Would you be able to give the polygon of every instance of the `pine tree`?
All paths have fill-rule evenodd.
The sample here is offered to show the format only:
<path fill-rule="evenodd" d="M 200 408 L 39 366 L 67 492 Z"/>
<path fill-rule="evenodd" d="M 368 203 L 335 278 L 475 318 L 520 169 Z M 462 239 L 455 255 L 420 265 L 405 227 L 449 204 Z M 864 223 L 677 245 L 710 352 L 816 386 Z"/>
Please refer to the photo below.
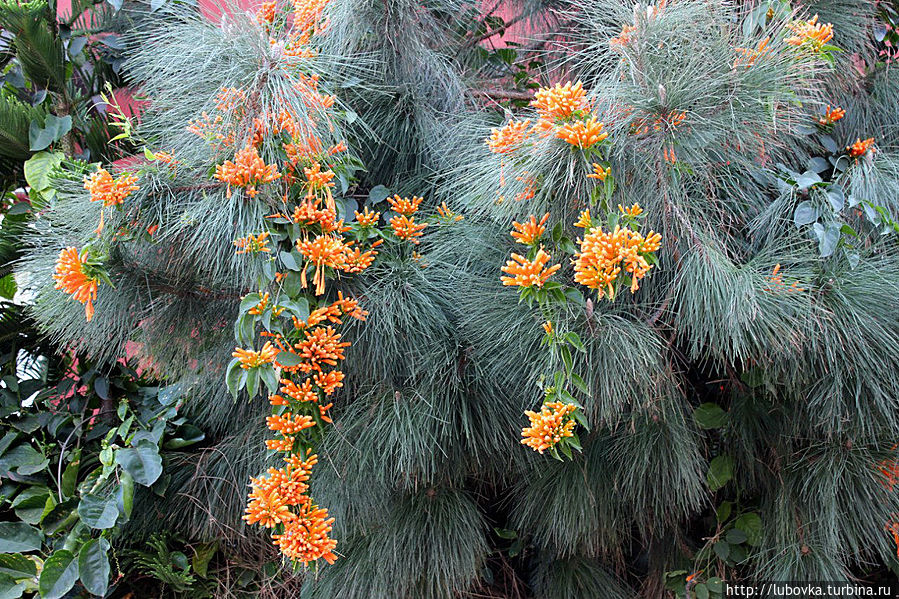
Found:
<path fill-rule="evenodd" d="M 650 6 L 607 0 L 560 4 L 522 3 L 520 18 L 557 35 L 533 102 L 484 103 L 481 83 L 508 83 L 516 69 L 500 60 L 480 62 L 478 18 L 459 2 L 331 0 L 317 55 L 304 58 L 338 102 L 339 127 L 319 133 L 358 152 L 358 167 L 334 191 L 342 217 L 368 206 L 387 212 L 388 194 L 425 194 L 424 214 L 446 205 L 465 217 L 430 227 L 416 248 L 387 244 L 364 274 L 339 278 L 335 288 L 361 302 L 369 317 L 348 326 L 344 385 L 319 443 L 310 493 L 333 516 L 338 561 L 300 572 L 306 597 L 444 598 L 480 591 L 542 597 L 721 596 L 721 581 L 882 578 L 897 567 L 896 472 L 899 319 L 890 307 L 899 278 L 896 249 L 899 167 L 896 157 L 895 75 L 884 63 L 880 22 L 893 18 L 872 2 L 822 0 L 800 10 L 779 0 L 738 6 L 687 0 Z M 239 123 L 237 111 L 220 110 L 222 90 L 241 89 L 261 115 L 284 109 L 314 123 L 309 107 L 295 91 L 260 19 L 237 11 L 213 25 L 187 10 L 170 7 L 163 23 L 136 36 L 127 72 L 152 101 L 135 134 L 149 146 L 138 187 L 118 207 L 104 210 L 103 232 L 125 232 L 99 262 L 115 289 L 102 282 L 89 323 L 83 306 L 55 288 L 52 276 L 60 250 L 96 240 L 99 208 L 83 185 L 95 167 L 68 161 L 56 175 L 57 198 L 35 226 L 23 265 L 37 295 L 35 321 L 55 339 L 108 362 L 135 351 L 189 398 L 185 408 L 212 441 L 202 450 L 168 455 L 166 497 L 142 496 L 127 535 L 132 543 L 161 526 L 198 540 L 225 539 L 236 553 L 258 554 L 262 535 L 242 524 L 247 481 L 274 463 L 264 450 L 266 402 L 230 397 L 224 381 L 242 296 L 257 289 L 263 263 L 234 253 L 234 240 L 253 235 L 278 205 L 277 186 L 261 186 L 253 198 L 210 177 L 244 142 L 210 144 L 185 127 L 208 114 Z M 521 445 L 525 409 L 537 423 L 542 401 L 567 427 L 539 453 Z M 547 253 L 542 283 L 503 284 L 501 268 L 514 251 L 528 264 Z M 617 244 L 622 227 L 639 250 L 607 260 L 586 238 Z M 604 268 L 604 282 L 586 278 L 593 258 Z"/>

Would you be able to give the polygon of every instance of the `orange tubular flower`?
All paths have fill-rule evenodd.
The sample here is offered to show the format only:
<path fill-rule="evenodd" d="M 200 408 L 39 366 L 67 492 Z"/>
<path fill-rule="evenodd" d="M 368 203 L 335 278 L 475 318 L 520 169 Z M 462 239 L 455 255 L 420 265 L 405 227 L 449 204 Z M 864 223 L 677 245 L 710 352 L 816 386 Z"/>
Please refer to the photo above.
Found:
<path fill-rule="evenodd" d="M 315 265 L 315 273 L 313 281 L 316 295 L 323 295 L 325 288 L 325 275 L 324 268 L 328 267 L 337 269 L 341 269 L 346 263 L 346 255 L 347 247 L 343 242 L 341 238 L 329 235 L 321 235 L 312 240 L 297 240 L 297 249 L 308 261 Z M 301 274 L 301 282 L 304 288 L 307 284 L 305 268 Z"/>
<path fill-rule="evenodd" d="M 442 202 L 440 206 L 437 207 L 437 211 L 439 216 L 449 221 L 457 222 L 463 220 L 463 216 L 454 212 L 447 206 L 446 202 Z"/>
<path fill-rule="evenodd" d="M 582 228 L 589 230 L 592 225 L 591 217 L 589 209 L 585 209 L 579 216 L 579 218 L 574 224 L 575 227 Z"/>
<path fill-rule="evenodd" d="M 348 252 L 345 257 L 346 264 L 342 267 L 343 272 L 352 273 L 358 273 L 364 271 L 372 265 L 376 257 L 378 252 L 374 250 L 370 250 L 363 252 L 357 247 L 352 252 Z"/>
<path fill-rule="evenodd" d="M 597 163 L 591 163 L 594 170 L 594 172 L 587 175 L 587 178 L 592 178 L 597 179 L 604 182 L 611 173 L 611 167 L 604 167 Z"/>
<path fill-rule="evenodd" d="M 75 300 L 85 305 L 86 320 L 91 321 L 94 314 L 93 302 L 97 299 L 98 286 L 99 280 L 86 273 L 87 253 L 86 249 L 80 255 L 76 247 L 69 247 L 60 251 L 56 264 L 53 277 L 56 282 L 55 289 L 61 290 L 73 296 Z"/>
<path fill-rule="evenodd" d="M 832 108 L 828 104 L 823 115 L 817 119 L 821 125 L 826 126 L 832 125 L 837 121 L 842 119 L 845 115 L 845 110 L 839 107 Z"/>
<path fill-rule="evenodd" d="M 542 454 L 546 450 L 552 448 L 565 437 L 572 437 L 577 422 L 569 415 L 576 410 L 576 406 L 559 402 L 550 402 L 543 405 L 540 413 L 529 411 L 524 412 L 529 418 L 531 426 L 523 429 L 522 434 L 523 438 L 521 443 L 528 446 Z"/>
<path fill-rule="evenodd" d="M 277 348 L 270 342 L 266 342 L 260 351 L 249 350 L 240 348 L 236 348 L 232 355 L 240 361 L 241 367 L 246 370 L 259 367 L 274 362 L 276 356 L 278 352 Z"/>
<path fill-rule="evenodd" d="M 814 51 L 820 51 L 824 45 L 833 38 L 833 28 L 832 24 L 818 24 L 818 15 L 816 14 L 808 21 L 795 21 L 786 27 L 795 34 L 785 39 L 786 44 L 798 47 L 807 47 Z"/>
<path fill-rule="evenodd" d="M 506 154 L 518 150 L 527 139 L 529 135 L 530 120 L 525 120 L 521 121 L 512 121 L 500 129 L 494 128 L 486 142 L 491 152 L 499 154 Z"/>
<path fill-rule="evenodd" d="M 637 29 L 636 25 L 622 25 L 622 29 L 618 36 L 611 38 L 609 42 L 610 47 L 615 48 L 617 47 L 619 50 L 629 43 Z"/>
<path fill-rule="evenodd" d="M 257 195 L 256 186 L 279 179 L 281 175 L 276 164 L 266 165 L 253 145 L 247 145 L 236 153 L 234 162 L 227 161 L 216 167 L 214 178 L 228 184 L 227 198 L 231 196 L 231 186 L 246 188 L 248 196 L 253 197 Z"/>
<path fill-rule="evenodd" d="M 313 387 L 311 380 L 307 379 L 300 386 L 292 381 L 283 378 L 280 380 L 281 386 L 280 391 L 294 400 L 300 402 L 318 402 L 319 398 Z"/>
<path fill-rule="evenodd" d="M 392 198 L 386 198 L 392 210 L 404 216 L 411 216 L 416 213 L 423 199 L 422 197 L 413 196 L 412 198 L 400 198 L 397 194 Z"/>
<path fill-rule="evenodd" d="M 512 260 L 507 261 L 506 265 L 501 270 L 510 275 L 501 277 L 503 285 L 512 286 L 529 287 L 533 286 L 542 287 L 553 273 L 560 269 L 561 265 L 557 264 L 548 268 L 544 268 L 551 258 L 541 247 L 538 251 L 533 261 L 529 261 L 525 257 L 515 253 L 511 255 Z"/>
<path fill-rule="evenodd" d="M 536 91 L 534 100 L 530 103 L 537 111 L 542 118 L 547 120 L 566 119 L 572 116 L 575 112 L 584 110 L 588 108 L 582 82 L 579 81 L 573 85 L 570 81 L 563 85 L 557 85 L 551 88 L 541 88 Z"/>
<path fill-rule="evenodd" d="M 380 212 L 371 212 L 366 206 L 361 214 L 357 211 L 354 212 L 356 219 L 360 226 L 365 227 L 371 227 L 376 225 L 380 217 Z"/>
<path fill-rule="evenodd" d="M 84 188 L 90 192 L 92 202 L 102 201 L 104 207 L 120 205 L 133 192 L 140 188 L 136 185 L 138 177 L 126 174 L 114 179 L 105 169 L 101 168 L 99 170 L 84 178 Z"/>
<path fill-rule="evenodd" d="M 265 232 L 256 236 L 250 235 L 246 237 L 238 239 L 232 243 L 238 248 L 236 254 L 258 253 L 263 252 L 268 253 L 272 252 L 268 245 L 269 232 Z"/>
<path fill-rule="evenodd" d="M 307 188 L 306 198 L 310 200 L 315 199 L 319 191 L 325 192 L 326 205 L 329 210 L 334 211 L 336 210 L 331 190 L 335 185 L 334 179 L 335 173 L 331 170 L 321 171 L 321 163 L 315 162 L 311 168 L 304 168 L 303 170 L 307 180 L 306 184 Z"/>
<path fill-rule="evenodd" d="M 249 524 L 258 524 L 267 528 L 273 528 L 277 525 L 292 520 L 294 517 L 284 499 L 280 494 L 278 488 L 267 488 L 258 486 L 254 484 L 249 495 L 249 501 L 243 519 Z"/>
<path fill-rule="evenodd" d="M 556 133 L 556 137 L 582 149 L 589 148 L 599 143 L 608 137 L 608 134 L 603 132 L 604 124 L 598 121 L 596 116 L 592 116 L 587 121 L 577 121 L 563 125 Z"/>
<path fill-rule="evenodd" d="M 545 231 L 545 224 L 550 216 L 547 212 L 538 223 L 534 215 L 530 215 L 530 220 L 522 224 L 515 221 L 512 224 L 514 230 L 509 234 L 517 241 L 525 245 L 533 245 L 537 243 L 542 235 Z"/>
<path fill-rule="evenodd" d="M 267 417 L 266 421 L 269 429 L 280 433 L 284 435 L 291 435 L 315 426 L 313 418 L 307 415 L 296 415 L 286 412 L 281 415 L 274 415 Z"/>
<path fill-rule="evenodd" d="M 402 215 L 393 217 L 389 222 L 394 232 L 400 240 L 408 241 L 414 244 L 419 244 L 418 238 L 423 235 L 423 230 L 427 227 L 427 223 L 415 223 L 413 218 Z"/>
<path fill-rule="evenodd" d="M 643 209 L 636 203 L 629 208 L 625 208 L 620 204 L 618 204 L 618 208 L 621 213 L 625 215 L 630 217 L 635 218 L 639 216 L 643 213 Z"/>
<path fill-rule="evenodd" d="M 630 229 L 616 226 L 613 232 L 609 233 L 597 228 L 587 233 L 580 242 L 581 250 L 574 258 L 575 281 L 589 288 L 596 289 L 600 299 L 607 293 L 612 300 L 615 294 L 614 283 L 623 270 L 631 275 L 631 291 L 635 292 L 639 287 L 639 282 L 649 271 L 653 267 L 646 260 L 645 255 L 659 250 L 662 236 L 651 232 L 645 238 L 639 233 Z"/>
<path fill-rule="evenodd" d="M 273 1 L 269 2 L 263 2 L 256 14 L 257 21 L 261 24 L 271 24 L 274 22 L 276 14 L 276 8 L 277 2 Z"/>
<path fill-rule="evenodd" d="M 874 143 L 874 138 L 869 138 L 863 141 L 857 138 L 857 141 L 846 148 L 846 150 L 851 158 L 858 158 L 865 155 L 869 152 L 873 154 L 876 150 Z"/>
<path fill-rule="evenodd" d="M 341 371 L 333 370 L 326 373 L 318 372 L 313 378 L 313 382 L 322 389 L 323 393 L 327 396 L 333 394 L 337 388 L 343 387 L 343 382 L 344 375 Z"/>
<path fill-rule="evenodd" d="M 248 311 L 248 314 L 255 315 L 261 315 L 265 310 L 268 304 L 271 295 L 267 292 L 262 295 L 259 303 Z"/>
<path fill-rule="evenodd" d="M 286 557 L 306 562 L 313 562 L 320 558 L 332 564 L 337 559 L 333 552 L 337 545 L 337 541 L 329 538 L 328 533 L 332 531 L 333 518 L 328 518 L 327 510 L 314 505 L 309 500 L 300 506 L 299 512 L 296 517 L 285 523 L 284 533 L 271 536 L 275 543 Z"/>
<path fill-rule="evenodd" d="M 552 335 L 553 331 L 552 322 L 548 320 L 542 326 L 544 330 L 547 335 Z"/>
<path fill-rule="evenodd" d="M 755 64 L 758 59 L 770 52 L 768 45 L 770 42 L 770 37 L 767 37 L 759 43 L 756 48 L 743 48 L 739 47 L 735 48 L 735 52 L 739 55 L 734 62 L 734 68 L 743 67 L 749 68 Z"/>
<path fill-rule="evenodd" d="M 296 367 L 300 370 L 307 373 L 313 371 L 322 372 L 322 365 L 336 366 L 338 361 L 344 359 L 344 348 L 350 346 L 350 342 L 340 342 L 341 336 L 329 325 L 327 328 L 319 327 L 305 331 L 305 339 L 294 346 L 298 355 L 307 361 Z"/>

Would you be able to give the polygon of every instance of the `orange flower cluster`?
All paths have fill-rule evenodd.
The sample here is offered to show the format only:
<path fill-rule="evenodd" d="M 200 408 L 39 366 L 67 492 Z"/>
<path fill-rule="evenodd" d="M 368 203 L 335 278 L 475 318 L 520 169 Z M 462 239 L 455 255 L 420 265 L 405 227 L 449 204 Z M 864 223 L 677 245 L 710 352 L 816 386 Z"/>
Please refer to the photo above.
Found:
<path fill-rule="evenodd" d="M 285 436 L 294 434 L 311 427 L 316 426 L 313 418 L 307 415 L 295 415 L 289 412 L 286 412 L 280 415 L 274 415 L 267 417 L 266 421 L 269 429 L 280 433 Z"/>
<path fill-rule="evenodd" d="M 817 14 L 807 21 L 795 21 L 786 26 L 794 35 L 785 39 L 785 42 L 790 45 L 802 48 L 807 48 L 813 51 L 820 51 L 826 43 L 830 41 L 833 37 L 833 28 L 832 24 L 819 24 Z"/>
<path fill-rule="evenodd" d="M 264 232 L 256 236 L 250 235 L 244 238 L 240 238 L 233 242 L 237 248 L 236 255 L 251 253 L 270 253 L 271 251 L 268 245 L 269 232 Z"/>
<path fill-rule="evenodd" d="M 594 172 L 587 175 L 587 178 L 594 178 L 604 182 L 611 173 L 611 167 L 604 167 L 600 164 L 596 163 L 592 163 L 592 165 Z"/>
<path fill-rule="evenodd" d="M 542 119 L 551 121 L 557 119 L 569 119 L 577 113 L 589 110 L 586 99 L 586 95 L 580 80 L 573 85 L 570 81 L 563 85 L 558 84 L 551 88 L 539 88 L 535 94 L 535 98 L 530 104 L 535 108 Z"/>
<path fill-rule="evenodd" d="M 858 158 L 870 152 L 872 154 L 876 151 L 876 147 L 874 145 L 874 138 L 869 138 L 865 140 L 858 138 L 857 141 L 846 148 L 847 152 L 851 158 Z"/>
<path fill-rule="evenodd" d="M 240 361 L 241 368 L 247 370 L 273 363 L 278 352 L 277 348 L 270 342 L 266 342 L 263 346 L 261 350 L 257 351 L 239 348 L 236 348 L 232 355 Z"/>
<path fill-rule="evenodd" d="M 448 221 L 457 222 L 463 220 L 463 216 L 454 212 L 447 206 L 446 202 L 442 202 L 437 208 L 438 215 L 442 218 Z"/>
<path fill-rule="evenodd" d="M 586 149 L 594 146 L 607 138 L 609 133 L 603 133 L 604 123 L 598 121 L 596 116 L 592 116 L 588 119 L 583 121 L 576 121 L 562 125 L 556 133 L 556 137 L 582 149 Z"/>
<path fill-rule="evenodd" d="M 633 38 L 633 34 L 636 32 L 637 28 L 635 25 L 624 24 L 619 35 L 614 37 L 609 40 L 610 47 L 615 48 L 620 51 L 624 46 L 628 45 Z"/>
<path fill-rule="evenodd" d="M 376 225 L 380 217 L 380 212 L 373 212 L 366 206 L 361 214 L 357 211 L 354 212 L 356 219 L 360 226 L 365 227 L 371 227 Z"/>
<path fill-rule="evenodd" d="M 94 314 L 93 301 L 97 299 L 98 285 L 99 279 L 90 275 L 85 268 L 87 263 L 87 251 L 80 252 L 74 247 L 69 247 L 60 251 L 56 264 L 53 277 L 56 282 L 55 289 L 63 291 L 73 296 L 75 300 L 85 305 L 86 320 L 91 321 Z"/>
<path fill-rule="evenodd" d="M 214 178 L 228 184 L 227 197 L 231 196 L 231 186 L 246 188 L 248 197 L 255 197 L 257 193 L 256 186 L 279 179 L 281 175 L 276 164 L 266 165 L 253 145 L 247 145 L 236 153 L 234 162 L 227 161 L 216 167 Z"/>
<path fill-rule="evenodd" d="M 785 290 L 789 292 L 800 292 L 805 290 L 798 285 L 798 281 L 794 281 L 789 287 L 786 287 L 781 274 L 779 274 L 781 266 L 779 263 L 775 265 L 769 278 L 768 290 Z"/>
<path fill-rule="evenodd" d="M 735 52 L 739 55 L 734 62 L 733 68 L 744 67 L 749 68 L 755 64 L 757 60 L 770 52 L 768 46 L 770 42 L 770 37 L 766 37 L 754 48 L 743 48 L 739 47 L 735 48 Z"/>
<path fill-rule="evenodd" d="M 315 265 L 315 272 L 313 280 L 316 295 L 324 294 L 325 284 L 325 268 L 340 269 L 346 264 L 346 254 L 348 246 L 343 241 L 342 237 L 327 234 L 318 236 L 311 240 L 297 240 L 297 249 L 309 262 Z M 303 287 L 307 285 L 305 267 L 301 274 Z"/>
<path fill-rule="evenodd" d="M 101 201 L 104 207 L 121 205 L 130 194 L 139 189 L 137 185 L 138 177 L 126 174 L 114 179 L 110 173 L 101 167 L 89 176 L 84 178 L 84 188 L 90 192 L 92 202 Z"/>
<path fill-rule="evenodd" d="M 845 110 L 839 107 L 832 108 L 828 104 L 823 115 L 817 119 L 819 124 L 826 126 L 832 125 L 837 121 L 841 119 L 846 115 Z"/>
<path fill-rule="evenodd" d="M 596 289 L 600 299 L 607 293 L 610 299 L 614 299 L 616 282 L 623 271 L 631 276 L 631 293 L 635 292 L 639 287 L 639 282 L 653 266 L 647 262 L 646 256 L 655 252 L 660 248 L 662 238 L 659 234 L 651 232 L 645 237 L 631 228 L 616 226 L 612 232 L 607 232 L 599 228 L 589 229 L 580 243 L 580 252 L 576 254 L 574 259 L 575 281 L 589 288 Z M 640 209 L 635 205 L 631 210 Z"/>
<path fill-rule="evenodd" d="M 306 199 L 311 200 L 316 199 L 320 194 L 324 194 L 326 208 L 332 211 L 336 210 L 331 190 L 335 185 L 334 179 L 335 173 L 329 169 L 322 172 L 320 163 L 314 162 L 311 167 L 302 169 L 306 178 Z"/>
<path fill-rule="evenodd" d="M 591 148 L 608 137 L 608 133 L 603 132 L 604 126 L 591 111 L 582 83 L 579 81 L 573 84 L 567 81 L 564 85 L 557 84 L 553 87 L 538 89 L 531 104 L 537 111 L 539 118 L 532 128 L 530 119 L 513 121 L 498 129 L 493 129 L 486 142 L 491 152 L 499 154 L 508 154 L 522 148 L 532 134 L 543 136 L 555 135 L 555 137 L 582 149 Z"/>
<path fill-rule="evenodd" d="M 258 524 L 267 528 L 282 527 L 282 532 L 272 536 L 275 545 L 289 558 L 309 562 L 323 559 L 332 564 L 336 559 L 334 552 L 337 542 L 327 536 L 332 530 L 333 518 L 328 518 L 327 510 L 315 506 L 308 494 L 308 482 L 312 468 L 317 462 L 317 455 L 312 455 L 303 460 L 296 456 L 285 458 L 286 466 L 281 469 L 270 468 L 266 477 L 251 479 L 251 491 L 248 497 L 249 501 L 243 519 L 249 524 Z"/>
<path fill-rule="evenodd" d="M 557 264 L 546 268 L 547 263 L 551 260 L 551 256 L 544 251 L 542 247 L 537 250 L 534 260 L 530 260 L 516 253 L 511 254 L 511 258 L 501 270 L 511 276 L 500 277 L 503 285 L 510 286 L 529 287 L 534 286 L 541 287 L 546 283 L 550 276 L 560 269 L 561 265 Z"/>
<path fill-rule="evenodd" d="M 510 234 L 516 241 L 525 245 L 533 245 L 537 243 L 542 235 L 545 231 L 545 224 L 550 216 L 547 212 L 538 223 L 534 215 L 530 215 L 530 220 L 524 223 L 512 222 L 513 230 Z"/>
<path fill-rule="evenodd" d="M 427 223 L 416 223 L 413 215 L 417 212 L 419 206 L 423 198 L 414 196 L 411 198 L 400 198 L 398 195 L 393 198 L 388 198 L 388 202 L 393 210 L 399 214 L 393 217 L 389 222 L 394 233 L 399 239 L 415 244 L 419 244 L 419 239 L 423 234 L 424 229 L 427 227 Z"/>
<path fill-rule="evenodd" d="M 576 422 L 570 415 L 577 409 L 575 405 L 558 402 L 549 402 L 544 404 L 539 414 L 530 410 L 525 412 L 530 421 L 530 426 L 523 429 L 521 443 L 528 446 L 542 454 L 546 450 L 552 448 L 564 438 L 573 436 Z"/>
<path fill-rule="evenodd" d="M 313 329 L 304 331 L 305 339 L 294 345 L 296 352 L 304 361 L 294 367 L 284 367 L 284 371 L 299 370 L 306 373 L 314 371 L 322 372 L 322 365 L 336 366 L 339 360 L 344 360 L 344 348 L 348 347 L 351 343 L 340 341 L 341 337 L 332 327 L 317 327 Z"/>

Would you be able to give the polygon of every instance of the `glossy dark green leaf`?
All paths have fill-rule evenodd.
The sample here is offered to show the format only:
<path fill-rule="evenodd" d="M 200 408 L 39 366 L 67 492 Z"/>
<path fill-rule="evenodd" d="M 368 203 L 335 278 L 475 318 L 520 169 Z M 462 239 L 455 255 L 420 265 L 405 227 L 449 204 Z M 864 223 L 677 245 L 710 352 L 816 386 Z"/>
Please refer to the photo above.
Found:
<path fill-rule="evenodd" d="M 105 595 L 108 589 L 110 574 L 110 566 L 108 558 L 109 542 L 104 538 L 90 540 L 81 547 L 78 558 L 78 567 L 81 581 L 87 591 L 101 597 Z"/>
<path fill-rule="evenodd" d="M 92 528 L 102 530 L 114 527 L 119 516 L 119 510 L 114 497 L 102 497 L 91 494 L 83 495 L 77 509 L 79 516 L 84 523 Z"/>
<path fill-rule="evenodd" d="M 73 588 L 78 579 L 79 573 L 77 556 L 69 550 L 62 549 L 53 553 L 45 562 L 39 578 L 39 590 L 41 599 L 60 599 Z"/>
<path fill-rule="evenodd" d="M 157 445 L 148 440 L 142 440 L 133 447 L 120 449 L 116 452 L 115 461 L 141 485 L 148 486 L 154 483 L 162 473 L 162 460 L 159 454 Z"/>
<path fill-rule="evenodd" d="M 41 548 L 43 536 L 40 530 L 24 522 L 0 522 L 0 553 L 14 553 L 35 551 Z"/>

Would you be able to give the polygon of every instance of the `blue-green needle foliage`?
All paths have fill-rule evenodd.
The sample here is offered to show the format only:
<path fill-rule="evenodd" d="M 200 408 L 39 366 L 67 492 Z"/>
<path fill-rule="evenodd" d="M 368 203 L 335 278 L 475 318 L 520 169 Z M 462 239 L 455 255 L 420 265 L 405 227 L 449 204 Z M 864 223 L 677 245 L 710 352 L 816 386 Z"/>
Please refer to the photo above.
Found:
<path fill-rule="evenodd" d="M 462 222 L 430 227 L 417 255 L 385 248 L 367 274 L 340 281 L 341 290 L 359 299 L 370 316 L 347 330 L 346 386 L 335 400 L 334 420 L 321 442 L 311 495 L 334 516 L 340 560 L 306 578 L 310 598 L 443 599 L 490 585 L 511 567 L 536 598 L 571 598 L 660 596 L 665 572 L 686 567 L 715 530 L 714 508 L 729 499 L 763 521 L 747 561 L 725 567 L 729 577 L 836 580 L 856 575 L 875 563 L 895 563 L 895 548 L 884 528 L 899 504 L 876 469 L 899 437 L 899 311 L 892 309 L 899 284 L 899 259 L 887 219 L 871 222 L 872 205 L 899 217 L 895 70 L 874 68 L 854 76 L 848 54 L 874 61 L 873 3 L 859 0 L 816 1 L 803 16 L 781 3 L 745 5 L 678 0 L 662 8 L 611 0 L 559 4 L 553 18 L 566 42 L 553 71 L 583 81 L 593 109 L 610 134 L 606 157 L 617 185 L 608 201 L 590 207 L 601 220 L 619 204 L 641 204 L 646 227 L 662 233 L 660 261 L 633 296 L 624 289 L 615 302 L 599 301 L 587 291 L 553 316 L 556 329 L 579 332 L 585 351 L 575 353 L 572 366 L 585 380 L 583 451 L 563 463 L 521 447 L 522 410 L 538 408 L 548 373 L 562 366 L 541 344 L 543 316 L 500 283 L 500 266 L 517 245 L 507 234 L 511 220 L 546 213 L 569 226 L 590 202 L 595 180 L 586 178 L 593 160 L 551 135 L 500 162 L 483 141 L 502 120 L 472 104 L 459 20 L 466 8 L 460 1 L 332 0 L 322 54 L 310 59 L 346 115 L 327 143 L 348 140 L 365 164 L 364 184 L 347 192 L 360 201 L 374 184 L 426 196 L 427 211 L 443 200 L 466 215 Z M 201 451 L 169 455 L 170 484 L 164 499 L 146 496 L 131 529 L 137 537 L 163 525 L 195 539 L 218 537 L 254 552 L 253 535 L 241 523 L 247 479 L 267 469 L 261 422 L 269 406 L 227 399 L 222 374 L 233 347 L 231 324 L 239 296 L 253 289 L 259 263 L 234 254 L 233 239 L 258 231 L 258 223 L 282 204 L 264 185 L 254 200 L 209 180 L 213 167 L 226 158 L 185 126 L 214 111 L 221 88 L 239 88 L 271 112 L 288 103 L 296 115 L 308 114 L 259 25 L 238 10 L 220 28 L 183 9 L 168 9 L 166 22 L 136 39 L 127 72 L 153 101 L 136 131 L 152 150 L 172 151 L 180 163 L 146 175 L 121 211 L 106 211 L 106 229 L 159 227 L 154 239 L 118 243 L 108 263 L 115 288 L 102 287 L 93 322 L 85 324 L 83 307 L 54 289 L 50 274 L 59 249 L 93 240 L 100 211 L 82 188 L 86 165 L 69 164 L 57 177 L 57 198 L 35 226 L 22 267 L 38 297 L 35 318 L 54 339 L 112 361 L 131 343 L 193 398 L 185 407 L 211 440 Z M 839 247 L 824 257 L 811 224 L 797 226 L 793 214 L 806 201 L 820 218 L 829 204 L 823 187 L 800 186 L 795 177 L 823 161 L 829 191 L 839 188 L 849 204 Z M 845 49 L 831 68 L 783 44 L 789 21 L 816 13 L 836 26 L 833 43 Z M 715 430 L 700 430 L 692 411 L 707 401 L 720 404 L 727 416 Z M 710 491 L 707 462 L 717 455 L 732 458 L 733 480 Z M 842 147 L 877 134 L 875 155 L 849 161 Z M 848 116 L 829 131 L 814 122 L 827 104 L 846 107 Z M 757 48 L 769 38 L 769 52 L 747 69 L 733 48 Z M 637 25 L 633 44 L 611 46 L 624 25 Z M 557 280 L 571 280 L 570 261 L 556 251 Z M 514 530 L 521 553 L 515 552 L 491 528 Z M 516 202 L 533 179 L 535 196 Z"/>

